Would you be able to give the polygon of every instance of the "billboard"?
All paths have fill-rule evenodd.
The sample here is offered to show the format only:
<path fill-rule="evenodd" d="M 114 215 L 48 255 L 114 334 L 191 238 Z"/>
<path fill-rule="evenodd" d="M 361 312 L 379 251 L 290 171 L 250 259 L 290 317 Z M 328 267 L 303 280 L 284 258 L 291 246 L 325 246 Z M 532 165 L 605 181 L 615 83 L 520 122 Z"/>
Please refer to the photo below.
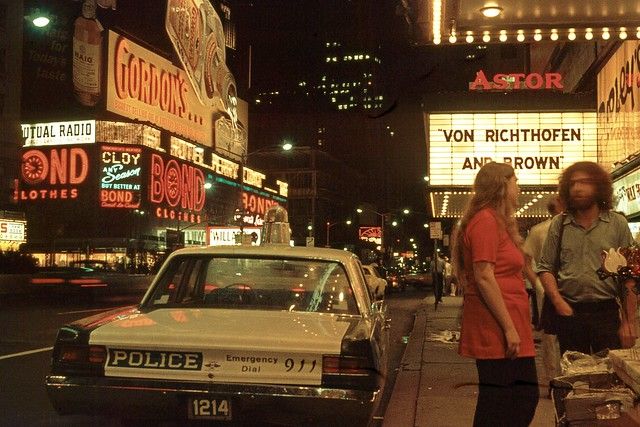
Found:
<path fill-rule="evenodd" d="M 597 161 L 597 125 L 595 112 L 540 112 L 536 113 L 476 113 L 430 114 L 426 115 L 429 148 L 428 171 L 431 186 L 468 186 L 472 184 L 478 169 L 489 160 L 510 163 L 516 171 L 520 185 L 557 185 L 558 176 L 565 167 L 577 161 L 584 160 Z"/>

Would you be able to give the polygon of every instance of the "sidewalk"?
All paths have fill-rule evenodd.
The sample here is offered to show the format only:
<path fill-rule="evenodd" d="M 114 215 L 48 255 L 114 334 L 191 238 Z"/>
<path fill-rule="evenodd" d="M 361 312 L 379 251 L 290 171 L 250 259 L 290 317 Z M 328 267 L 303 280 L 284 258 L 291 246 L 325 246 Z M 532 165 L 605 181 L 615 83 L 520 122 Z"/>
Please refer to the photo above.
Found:
<path fill-rule="evenodd" d="M 383 427 L 463 427 L 472 425 L 477 395 L 477 374 L 474 360 L 460 357 L 457 353 L 458 343 L 437 341 L 444 336 L 443 331 L 459 331 L 459 319 L 462 297 L 444 297 L 444 302 L 435 311 L 433 295 L 423 300 L 423 306 L 416 315 L 414 327 L 405 350 L 396 381 L 384 418 Z M 548 381 L 541 377 L 540 400 L 531 427 L 551 427 L 555 425 L 552 401 L 546 398 Z M 539 376 L 543 372 L 541 356 L 537 356 L 536 360 Z"/>

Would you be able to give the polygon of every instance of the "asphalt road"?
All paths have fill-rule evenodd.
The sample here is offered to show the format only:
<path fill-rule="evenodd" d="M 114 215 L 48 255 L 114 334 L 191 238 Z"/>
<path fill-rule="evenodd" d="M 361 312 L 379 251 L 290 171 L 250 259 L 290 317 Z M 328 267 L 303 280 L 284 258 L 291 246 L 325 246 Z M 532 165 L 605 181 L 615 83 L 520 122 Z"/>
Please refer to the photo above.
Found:
<path fill-rule="evenodd" d="M 80 416 L 58 416 L 48 402 L 44 386 L 44 378 L 49 368 L 51 349 L 58 328 L 67 322 L 113 308 L 137 303 L 139 297 L 131 296 L 112 297 L 95 301 L 72 298 L 39 298 L 3 295 L 0 304 L 0 426 L 113 426 L 121 425 L 108 418 Z M 386 298 L 391 319 L 389 373 L 380 409 L 374 419 L 382 420 L 391 393 L 408 336 L 413 326 L 414 313 L 427 292 L 410 287 L 404 292 L 394 293 Z"/>

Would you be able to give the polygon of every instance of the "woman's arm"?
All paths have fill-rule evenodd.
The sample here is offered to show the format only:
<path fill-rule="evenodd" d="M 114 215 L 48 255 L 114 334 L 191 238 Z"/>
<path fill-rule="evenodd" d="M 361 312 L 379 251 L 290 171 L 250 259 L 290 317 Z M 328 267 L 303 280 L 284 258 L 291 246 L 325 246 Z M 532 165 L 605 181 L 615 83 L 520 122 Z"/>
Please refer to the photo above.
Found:
<path fill-rule="evenodd" d="M 518 333 L 508 312 L 498 284 L 495 278 L 494 271 L 494 264 L 487 262 L 476 262 L 473 264 L 474 276 L 483 300 L 502 329 L 505 336 L 506 344 L 506 356 L 513 359 L 517 357 L 520 347 L 520 338 Z"/>

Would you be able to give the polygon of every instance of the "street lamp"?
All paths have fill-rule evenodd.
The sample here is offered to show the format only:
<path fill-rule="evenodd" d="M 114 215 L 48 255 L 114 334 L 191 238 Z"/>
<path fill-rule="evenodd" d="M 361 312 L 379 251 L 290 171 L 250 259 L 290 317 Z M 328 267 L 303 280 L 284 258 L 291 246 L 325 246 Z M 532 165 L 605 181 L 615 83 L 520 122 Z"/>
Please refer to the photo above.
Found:
<path fill-rule="evenodd" d="M 341 224 L 342 222 L 337 222 L 331 223 L 330 221 L 326 221 L 326 247 L 330 247 L 330 229 L 334 226 L 338 224 Z M 352 221 L 348 220 L 344 222 L 344 223 L 348 225 L 351 225 Z"/>

